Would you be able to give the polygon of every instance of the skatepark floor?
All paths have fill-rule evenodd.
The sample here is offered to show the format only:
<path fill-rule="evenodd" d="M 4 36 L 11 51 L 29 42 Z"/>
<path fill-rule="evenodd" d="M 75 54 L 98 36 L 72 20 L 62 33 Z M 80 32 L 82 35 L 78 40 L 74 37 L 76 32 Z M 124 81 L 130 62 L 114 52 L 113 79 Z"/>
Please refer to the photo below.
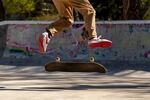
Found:
<path fill-rule="evenodd" d="M 109 69 L 109 72 L 105 74 L 96 73 L 96 72 L 89 73 L 73 72 L 75 73 L 67 72 L 45 72 L 44 67 L 45 66 L 39 65 L 10 64 L 8 63 L 0 62 L 0 96 L 1 100 L 149 100 L 150 96 L 150 75 L 149 70 L 144 70 L 130 69 L 132 68 L 121 70 L 117 70 Z"/>

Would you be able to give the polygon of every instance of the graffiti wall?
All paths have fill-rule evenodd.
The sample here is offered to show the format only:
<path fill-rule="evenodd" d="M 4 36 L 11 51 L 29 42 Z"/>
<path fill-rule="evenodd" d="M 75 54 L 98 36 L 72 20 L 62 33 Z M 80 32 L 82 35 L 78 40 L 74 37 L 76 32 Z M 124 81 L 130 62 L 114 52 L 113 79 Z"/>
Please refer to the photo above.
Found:
<path fill-rule="evenodd" d="M 114 21 L 112 22 L 97 22 L 97 31 L 98 35 L 102 35 L 102 38 L 106 38 L 107 39 L 112 40 L 113 44 L 112 47 L 104 49 L 100 48 L 93 49 L 89 49 L 86 44 L 86 42 L 81 41 L 80 35 L 83 31 L 83 27 L 84 27 L 82 22 L 76 22 L 72 27 L 72 28 L 65 30 L 56 36 L 52 38 L 51 42 L 49 44 L 47 51 L 45 55 L 41 56 L 45 58 L 52 58 L 52 59 L 58 56 L 66 60 L 78 60 L 83 59 L 81 60 L 86 60 L 88 57 L 93 56 L 98 60 L 150 60 L 150 21 L 125 21 L 127 22 L 121 21 Z M 39 53 L 38 46 L 38 38 L 39 34 L 45 31 L 45 27 L 46 27 L 52 22 L 4 22 L 8 25 L 6 33 L 7 34 L 5 52 L 3 53 L 3 57 L 14 57 L 18 58 L 35 57 L 41 57 Z"/>

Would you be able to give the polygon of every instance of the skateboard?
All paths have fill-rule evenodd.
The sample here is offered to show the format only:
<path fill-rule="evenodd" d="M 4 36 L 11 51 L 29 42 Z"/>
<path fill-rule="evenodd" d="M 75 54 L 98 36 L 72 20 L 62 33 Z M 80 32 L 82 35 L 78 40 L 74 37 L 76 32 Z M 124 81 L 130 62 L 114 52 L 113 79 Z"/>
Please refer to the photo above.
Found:
<path fill-rule="evenodd" d="M 65 72 L 93 72 L 106 73 L 107 71 L 107 69 L 101 64 L 94 62 L 94 58 L 92 56 L 89 61 L 90 62 L 64 62 L 60 61 L 60 59 L 58 56 L 54 62 L 47 63 L 45 66 L 45 70 L 48 72 L 60 71 Z"/>

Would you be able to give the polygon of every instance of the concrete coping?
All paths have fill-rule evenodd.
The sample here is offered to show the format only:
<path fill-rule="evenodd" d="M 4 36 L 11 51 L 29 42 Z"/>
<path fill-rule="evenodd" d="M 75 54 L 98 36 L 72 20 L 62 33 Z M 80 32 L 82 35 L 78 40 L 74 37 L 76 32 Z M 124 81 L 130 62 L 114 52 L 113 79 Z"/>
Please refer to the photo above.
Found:
<path fill-rule="evenodd" d="M 115 20 L 117 21 L 97 21 L 97 24 L 150 24 L 150 20 L 126 20 L 128 21 L 124 20 L 119 21 Z M 33 21 L 25 20 L 27 21 L 23 20 L 25 21 L 20 21 L 14 20 L 16 21 L 1 21 L 0 24 L 1 25 L 18 24 L 49 24 L 53 22 L 54 21 Z M 82 24 L 85 22 L 81 21 L 77 22 L 76 20 L 75 24 Z"/>

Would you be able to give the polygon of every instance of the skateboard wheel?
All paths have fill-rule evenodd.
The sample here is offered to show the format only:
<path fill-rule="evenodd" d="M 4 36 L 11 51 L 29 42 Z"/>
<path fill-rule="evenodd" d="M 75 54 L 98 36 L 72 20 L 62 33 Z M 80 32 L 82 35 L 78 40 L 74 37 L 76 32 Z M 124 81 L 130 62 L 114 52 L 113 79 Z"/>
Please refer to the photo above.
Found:
<path fill-rule="evenodd" d="M 94 57 L 90 57 L 90 62 L 94 62 L 95 61 Z"/>
<path fill-rule="evenodd" d="M 60 57 L 56 57 L 56 61 L 55 59 L 56 62 L 60 62 Z"/>

